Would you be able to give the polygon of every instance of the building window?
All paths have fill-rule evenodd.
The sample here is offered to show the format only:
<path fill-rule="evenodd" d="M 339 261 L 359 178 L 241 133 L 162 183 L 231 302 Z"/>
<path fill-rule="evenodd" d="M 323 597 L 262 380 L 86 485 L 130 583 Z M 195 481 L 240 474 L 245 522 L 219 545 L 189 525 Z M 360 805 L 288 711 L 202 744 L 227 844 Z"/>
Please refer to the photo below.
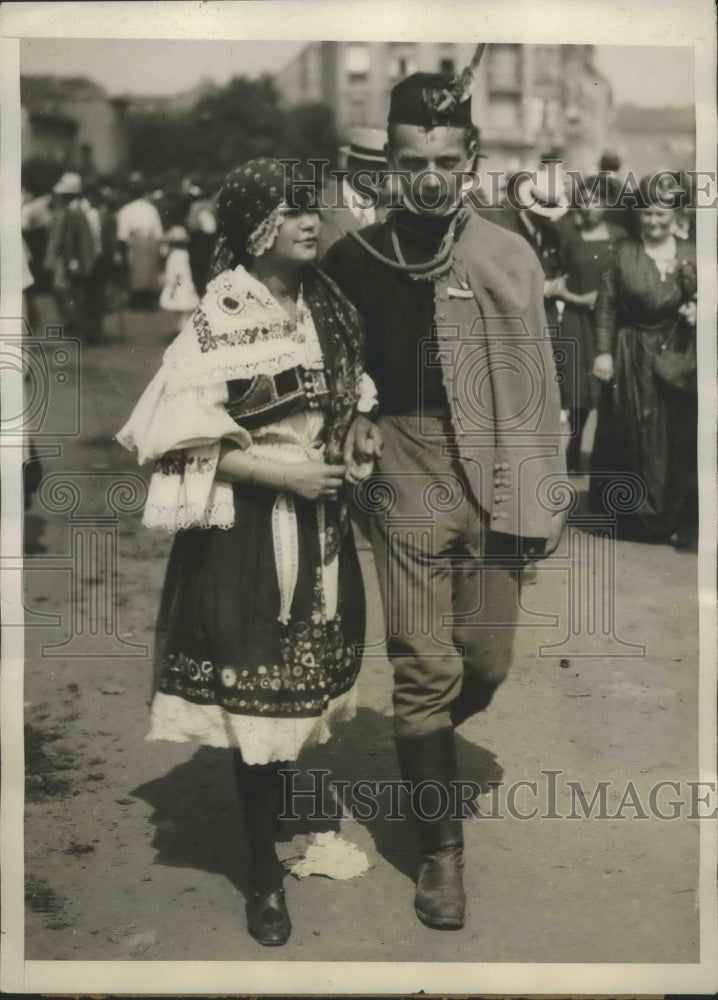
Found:
<path fill-rule="evenodd" d="M 443 74 L 455 74 L 455 60 L 452 58 L 441 58 L 439 61 L 439 72 Z"/>
<path fill-rule="evenodd" d="M 520 106 L 518 102 L 509 98 L 493 98 L 490 102 L 490 117 L 493 128 L 502 133 L 515 132 L 520 126 Z"/>
<path fill-rule="evenodd" d="M 367 125 L 367 110 L 366 101 L 361 99 L 352 99 L 349 103 L 349 125 L 354 127 Z"/>
<path fill-rule="evenodd" d="M 534 54 L 535 76 L 536 80 L 542 82 L 555 82 L 560 76 L 561 69 L 560 62 L 560 52 L 557 46 L 548 46 L 540 45 L 535 48 Z"/>
<path fill-rule="evenodd" d="M 489 71 L 490 87 L 495 90 L 512 90 L 518 87 L 520 82 L 520 47 L 516 45 L 495 45 L 489 47 L 490 54 Z"/>
<path fill-rule="evenodd" d="M 411 50 L 404 48 L 392 56 L 389 67 L 389 75 L 391 80 L 396 81 L 400 80 L 416 72 L 418 68 L 415 56 Z"/>
<path fill-rule="evenodd" d="M 369 46 L 365 44 L 348 44 L 346 50 L 345 68 L 349 82 L 354 83 L 362 83 L 367 81 L 370 68 L 370 53 Z"/>
<path fill-rule="evenodd" d="M 88 172 L 92 171 L 94 166 L 93 157 L 93 152 L 91 144 L 87 143 L 82 143 L 79 150 L 80 154 L 80 168 L 82 172 Z"/>

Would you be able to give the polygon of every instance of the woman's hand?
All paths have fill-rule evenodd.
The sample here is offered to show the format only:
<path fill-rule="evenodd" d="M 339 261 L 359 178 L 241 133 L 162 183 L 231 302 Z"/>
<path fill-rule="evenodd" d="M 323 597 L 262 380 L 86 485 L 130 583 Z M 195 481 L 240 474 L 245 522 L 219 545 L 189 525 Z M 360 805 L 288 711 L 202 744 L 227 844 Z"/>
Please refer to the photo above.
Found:
<path fill-rule="evenodd" d="M 565 299 L 567 291 L 566 283 L 567 277 L 564 273 L 552 279 L 546 279 L 544 282 L 544 298 L 554 298 Z"/>
<path fill-rule="evenodd" d="M 680 307 L 678 311 L 685 317 L 690 326 L 695 326 L 697 318 L 697 305 L 695 300 L 691 300 Z"/>
<path fill-rule="evenodd" d="M 329 465 L 319 461 L 307 460 L 301 462 L 293 463 L 282 467 L 283 488 L 288 489 L 299 496 L 311 501 L 331 501 L 337 499 L 339 490 L 343 483 L 346 470 L 345 465 Z"/>
<path fill-rule="evenodd" d="M 581 294 L 572 292 L 567 289 L 565 275 L 555 279 L 556 289 L 555 296 L 567 303 L 578 307 L 593 310 L 596 304 L 598 296 L 598 291 L 592 291 Z"/>
<path fill-rule="evenodd" d="M 230 482 L 246 483 L 270 488 L 279 492 L 288 490 L 310 501 L 336 500 L 346 472 L 345 465 L 328 465 L 321 461 L 307 459 L 299 462 L 281 463 L 272 458 L 260 457 L 243 448 L 233 441 L 223 441 L 216 473 L 218 478 Z"/>
<path fill-rule="evenodd" d="M 606 382 L 610 381 L 613 377 L 614 373 L 614 365 L 612 355 L 608 353 L 596 355 L 593 367 L 593 375 L 600 380 Z"/>

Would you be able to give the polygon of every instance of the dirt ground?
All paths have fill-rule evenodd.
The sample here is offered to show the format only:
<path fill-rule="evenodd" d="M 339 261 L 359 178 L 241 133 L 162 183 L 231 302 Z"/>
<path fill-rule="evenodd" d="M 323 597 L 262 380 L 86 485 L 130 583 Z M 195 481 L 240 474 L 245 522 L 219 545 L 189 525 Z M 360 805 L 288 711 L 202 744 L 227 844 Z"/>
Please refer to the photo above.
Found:
<path fill-rule="evenodd" d="M 559 771 L 556 813 L 570 813 L 568 781 L 580 782 L 590 800 L 598 782 L 608 782 L 608 819 L 520 819 L 508 814 L 466 822 L 468 915 L 464 930 L 450 934 L 429 930 L 417 921 L 412 909 L 414 841 L 407 823 L 343 820 L 340 832 L 366 852 L 372 865 L 366 875 L 342 882 L 319 877 L 285 880 L 295 932 L 285 949 L 264 949 L 246 935 L 244 912 L 244 840 L 227 753 L 194 745 L 145 742 L 151 668 L 148 652 L 170 538 L 141 528 L 139 512 L 118 514 L 101 508 L 106 484 L 138 469 L 112 438 L 155 369 L 171 333 L 171 320 L 161 313 L 126 313 L 123 326 L 110 316 L 103 345 L 85 349 L 79 379 L 82 403 L 81 436 L 42 442 L 62 445 L 57 456 L 44 458 L 44 473 L 72 480 L 84 494 L 71 525 L 59 499 L 35 498 L 26 518 L 27 665 L 25 679 L 26 767 L 26 959 L 51 960 L 287 960 L 485 962 L 693 963 L 699 959 L 698 820 L 636 818 L 636 808 L 614 815 L 630 781 L 646 811 L 651 786 L 660 781 L 684 782 L 697 779 L 697 651 L 696 556 L 663 546 L 614 543 L 609 560 L 584 573 L 582 586 L 597 584 L 615 596 L 613 629 L 583 619 L 571 627 L 568 620 L 569 536 L 526 590 L 513 670 L 489 711 L 460 728 L 460 774 L 482 784 L 481 812 L 491 813 L 490 782 L 537 781 L 538 799 L 525 786 L 516 796 L 514 812 L 547 811 L 546 771 Z M 302 767 L 329 767 L 335 779 L 398 777 L 391 736 L 390 670 L 380 646 L 383 630 L 371 556 L 363 543 L 361 556 L 369 599 L 370 635 L 379 645 L 361 668 L 359 714 L 329 746 L 310 752 Z M 77 535 L 87 537 L 91 521 L 100 541 L 116 532 L 119 544 L 115 565 L 85 559 L 80 588 L 70 569 Z M 98 635 L 92 635 L 93 615 L 116 577 L 118 619 L 108 638 L 101 607 Z M 312 827 L 303 822 L 285 826 L 285 839 Z M 660 809 L 676 797 L 670 790 L 659 797 Z"/>

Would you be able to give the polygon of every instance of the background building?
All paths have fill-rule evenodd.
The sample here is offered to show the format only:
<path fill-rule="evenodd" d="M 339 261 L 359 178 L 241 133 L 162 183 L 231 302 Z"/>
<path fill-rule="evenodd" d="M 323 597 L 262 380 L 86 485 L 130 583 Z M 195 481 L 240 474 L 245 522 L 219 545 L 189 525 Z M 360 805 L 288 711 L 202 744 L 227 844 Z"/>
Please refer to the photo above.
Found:
<path fill-rule="evenodd" d="M 643 108 L 628 103 L 618 108 L 615 118 L 613 146 L 622 159 L 624 170 L 631 169 L 639 177 L 657 169 L 691 170 L 695 169 L 696 124 L 694 107 Z"/>
<path fill-rule="evenodd" d="M 65 169 L 79 170 L 86 174 L 110 174 L 126 168 L 128 156 L 126 117 L 126 102 L 120 98 L 110 98 L 102 87 L 87 78 L 31 75 L 21 77 L 21 122 L 22 161 L 37 160 L 50 161 Z"/>
<path fill-rule="evenodd" d="M 612 122 L 611 86 L 593 65 L 593 46 L 490 44 L 484 51 L 474 92 L 474 121 L 481 129 L 483 151 L 490 157 L 487 167 L 510 169 L 533 165 L 548 148 L 561 147 L 569 167 L 592 170 L 608 141 Z M 395 83 L 413 71 L 460 71 L 470 60 L 475 48 L 474 43 L 385 43 L 317 42 L 307 45 L 274 79 L 287 105 L 316 101 L 329 105 L 334 111 L 337 127 L 343 135 L 353 126 L 382 127 L 385 123 L 390 90 Z"/>

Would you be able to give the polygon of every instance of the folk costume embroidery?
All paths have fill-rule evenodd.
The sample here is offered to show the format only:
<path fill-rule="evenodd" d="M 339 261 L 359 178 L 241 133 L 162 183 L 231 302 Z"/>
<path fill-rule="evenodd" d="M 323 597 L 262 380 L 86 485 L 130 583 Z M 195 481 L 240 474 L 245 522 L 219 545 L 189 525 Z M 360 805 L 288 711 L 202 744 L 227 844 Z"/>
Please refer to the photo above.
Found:
<path fill-rule="evenodd" d="M 311 503 L 288 493 L 222 482 L 215 476 L 224 437 L 253 453 L 286 462 L 314 459 L 340 463 L 343 442 L 363 385 L 363 335 L 356 311 L 328 278 L 311 267 L 306 271 L 295 324 L 260 282 L 240 265 L 213 278 L 198 309 L 166 352 L 161 366 L 117 440 L 154 465 L 143 524 L 176 533 L 159 615 L 151 739 L 197 739 L 214 746 L 239 746 L 248 763 L 295 758 L 302 744 L 328 739 L 332 719 L 353 715 L 364 615 L 361 579 L 344 503 Z M 229 382 L 285 372 L 322 369 L 330 393 L 325 410 L 305 409 L 249 431 L 228 414 Z"/>

